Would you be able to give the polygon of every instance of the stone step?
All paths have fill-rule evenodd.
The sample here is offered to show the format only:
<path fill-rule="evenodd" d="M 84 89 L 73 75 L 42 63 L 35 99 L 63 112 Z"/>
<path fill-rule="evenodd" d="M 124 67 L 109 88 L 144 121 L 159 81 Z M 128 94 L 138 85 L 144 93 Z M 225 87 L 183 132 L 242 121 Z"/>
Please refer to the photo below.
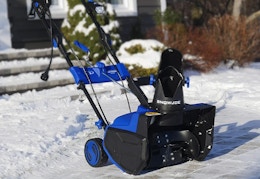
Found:
<path fill-rule="evenodd" d="M 35 58 L 46 57 L 50 57 L 51 55 L 51 49 L 40 49 L 30 50 L 22 49 L 20 50 L 16 50 L 6 51 L 0 52 L 0 61 L 20 60 L 23 60 L 31 57 Z M 60 55 L 60 52 L 56 49 L 54 49 L 53 54 L 54 58 L 55 57 Z"/>
<path fill-rule="evenodd" d="M 25 92 L 31 90 L 40 90 L 47 89 L 59 86 L 63 86 L 73 84 L 74 82 L 75 81 L 71 78 L 69 79 L 55 80 L 44 82 L 32 83 L 26 84 L 14 85 L 1 87 L 0 85 L 0 95 L 7 94 L 20 93 Z"/>
<path fill-rule="evenodd" d="M 54 50 L 54 54 L 48 81 L 46 82 L 40 79 L 42 72 L 46 70 L 49 64 L 50 59 L 51 49 L 40 49 L 36 50 L 17 50 L 6 52 L 0 52 L 0 95 L 5 94 L 10 94 L 20 92 L 24 92 L 30 90 L 39 90 L 51 88 L 58 86 L 62 86 L 67 85 L 74 84 L 74 80 L 68 69 L 69 67 L 65 59 L 61 57 L 59 51 Z M 73 61 L 73 64 L 79 66 L 81 64 L 85 65 L 84 61 L 79 63 Z"/>
<path fill-rule="evenodd" d="M 47 82 L 43 81 L 40 79 L 41 73 L 27 73 L 5 77 L 0 77 L 0 95 L 7 94 L 11 94 L 19 92 L 24 92 L 30 90 L 39 90 L 51 88 L 58 86 L 63 86 L 71 84 L 74 84 L 74 80 L 72 76 L 68 70 L 54 70 L 49 72 L 49 79 Z"/>
<path fill-rule="evenodd" d="M 18 67 L 18 65 L 11 66 L 11 64 L 10 64 L 7 66 L 2 65 L 0 68 L 0 76 L 5 76 L 16 75 L 21 73 L 34 72 L 38 72 L 45 71 L 47 68 L 49 64 L 49 60 L 45 59 L 46 63 L 40 63 L 44 60 L 38 59 L 36 60 L 40 62 L 39 63 L 35 62 L 35 64 L 28 64 L 28 62 L 24 63 L 25 64 L 20 63 Z M 60 60 L 57 62 L 55 62 L 56 59 L 54 58 L 51 66 L 51 70 L 66 69 L 68 69 L 68 65 L 65 59 Z M 21 60 L 20 62 L 22 62 Z M 0 63 L 1 65 L 1 61 Z"/>

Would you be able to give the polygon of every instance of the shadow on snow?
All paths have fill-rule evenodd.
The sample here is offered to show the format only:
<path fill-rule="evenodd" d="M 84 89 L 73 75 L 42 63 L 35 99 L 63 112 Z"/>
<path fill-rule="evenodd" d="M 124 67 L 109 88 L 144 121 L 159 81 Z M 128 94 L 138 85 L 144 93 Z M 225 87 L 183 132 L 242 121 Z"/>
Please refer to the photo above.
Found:
<path fill-rule="evenodd" d="M 220 125 L 215 127 L 214 132 L 214 139 L 213 148 L 210 153 L 206 159 L 207 160 L 215 158 L 226 154 L 231 152 L 232 151 L 254 139 L 260 135 L 258 131 L 260 127 L 260 120 L 253 120 L 239 126 L 238 127 L 237 123 L 233 123 Z M 223 128 L 225 130 L 222 132 Z"/>

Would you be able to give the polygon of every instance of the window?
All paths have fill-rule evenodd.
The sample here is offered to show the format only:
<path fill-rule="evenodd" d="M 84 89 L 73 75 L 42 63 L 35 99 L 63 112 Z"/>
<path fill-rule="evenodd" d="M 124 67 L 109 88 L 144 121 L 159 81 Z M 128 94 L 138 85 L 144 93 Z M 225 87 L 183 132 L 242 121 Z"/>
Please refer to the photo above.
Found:
<path fill-rule="evenodd" d="M 119 16 L 137 16 L 137 0 L 107 0 L 109 1 L 107 2 L 112 4 L 115 11 L 118 17 Z"/>
<path fill-rule="evenodd" d="M 50 8 L 52 15 L 52 17 L 58 19 L 58 18 L 62 19 L 66 17 L 67 15 L 67 7 L 65 3 L 67 1 L 61 0 L 52 0 L 52 6 L 51 4 Z"/>
<path fill-rule="evenodd" d="M 62 19 L 66 18 L 67 14 L 67 6 L 66 1 L 62 0 L 52 0 L 52 5 L 50 6 L 50 10 L 52 14 L 52 18 L 57 19 Z M 29 13 L 31 6 L 31 2 L 32 2 L 31 0 L 27 0 L 27 12 Z"/>
<path fill-rule="evenodd" d="M 58 0 L 52 0 L 52 5 L 58 5 L 59 4 Z"/>
<path fill-rule="evenodd" d="M 114 4 L 123 4 L 123 0 L 110 0 L 109 3 Z"/>

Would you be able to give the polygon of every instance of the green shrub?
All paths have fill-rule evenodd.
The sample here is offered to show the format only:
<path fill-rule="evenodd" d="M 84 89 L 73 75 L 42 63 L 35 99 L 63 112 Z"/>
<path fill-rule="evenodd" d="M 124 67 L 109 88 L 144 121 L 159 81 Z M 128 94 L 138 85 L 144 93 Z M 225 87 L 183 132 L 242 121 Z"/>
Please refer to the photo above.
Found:
<path fill-rule="evenodd" d="M 67 18 L 64 22 L 62 27 L 62 31 L 64 35 L 71 45 L 75 39 L 86 45 L 90 50 L 90 58 L 94 63 L 105 58 L 106 54 L 105 50 L 104 50 L 102 45 L 101 45 L 98 33 L 90 17 L 86 14 L 85 9 L 81 2 L 77 0 L 67 0 L 69 7 Z M 104 29 L 106 33 L 110 35 L 112 41 L 112 45 L 115 50 L 117 50 L 121 43 L 121 39 L 119 33 L 119 23 L 115 19 L 115 13 L 109 9 L 105 14 L 97 15 L 97 19 L 100 24 Z M 74 48 L 78 56 L 81 58 L 85 55 L 80 49 Z M 104 0 L 99 0 L 98 2 L 104 5 L 105 9 L 112 8 L 107 5 Z"/>
<path fill-rule="evenodd" d="M 157 72 L 158 68 L 144 68 L 138 65 L 126 65 L 126 66 L 129 70 L 130 73 L 132 77 L 141 77 L 148 76 L 152 74 L 157 74 Z"/>
<path fill-rule="evenodd" d="M 164 47 L 156 46 L 151 48 L 153 49 L 153 50 L 157 52 L 161 52 L 166 48 Z"/>
<path fill-rule="evenodd" d="M 132 54 L 140 53 L 144 53 L 145 52 L 145 48 L 144 47 L 143 48 L 141 44 L 138 44 L 134 45 L 128 48 L 125 48 L 125 52 L 126 50 L 129 54 L 133 55 Z"/>
<path fill-rule="evenodd" d="M 172 9 L 173 8 L 168 7 L 163 14 L 160 10 L 158 10 L 156 11 L 154 17 L 154 21 L 155 19 L 156 24 L 161 24 L 163 23 L 167 25 L 173 24 L 180 23 L 182 19 L 180 14 Z"/>

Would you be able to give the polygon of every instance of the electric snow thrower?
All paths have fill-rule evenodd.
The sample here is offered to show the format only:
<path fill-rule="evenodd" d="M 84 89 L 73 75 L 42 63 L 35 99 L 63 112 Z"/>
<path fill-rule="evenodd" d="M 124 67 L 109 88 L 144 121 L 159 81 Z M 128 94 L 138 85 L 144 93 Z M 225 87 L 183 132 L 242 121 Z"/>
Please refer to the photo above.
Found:
<path fill-rule="evenodd" d="M 119 168 L 125 172 L 136 175 L 145 170 L 152 170 L 185 162 L 194 159 L 199 161 L 204 160 L 212 148 L 213 143 L 215 106 L 207 104 L 184 104 L 183 87 L 186 81 L 183 75 L 182 59 L 182 55 L 178 50 L 170 48 L 163 51 L 157 74 L 148 77 L 144 77 L 133 79 L 124 64 L 121 64 L 111 46 L 109 35 L 105 33 L 101 26 L 96 19 L 96 15 L 104 10 L 102 6 L 92 0 L 81 0 L 88 14 L 95 25 L 104 48 L 112 58 L 110 60 L 112 65 L 107 66 L 100 62 L 93 66 L 88 60 L 86 66 L 82 65 L 78 66 L 74 66 L 63 44 L 66 40 L 52 19 L 49 8 L 51 1 L 45 0 L 32 0 L 32 8 L 30 12 L 30 17 L 35 17 L 35 13 L 42 21 L 51 38 L 53 46 L 58 48 L 65 58 L 70 68 L 72 74 L 79 89 L 83 91 L 90 103 L 98 118 L 96 125 L 99 129 L 104 129 L 104 139 L 96 138 L 90 139 L 86 142 L 84 150 L 85 157 L 89 165 L 93 167 L 99 167 L 104 165 L 108 159 Z M 139 99 L 140 104 L 136 111 L 128 113 L 118 117 L 110 124 L 106 118 L 97 98 L 95 102 L 85 86 L 90 84 L 95 95 L 93 83 L 102 83 L 106 82 L 115 82 L 133 93 Z M 148 102 L 148 98 L 141 89 L 141 85 L 150 85 L 154 86 L 154 96 L 152 102 Z M 78 41 L 75 41 L 75 45 L 88 54 L 90 50 Z M 48 75 L 49 67 L 42 76 L 42 80 L 48 80 Z M 127 81 L 128 89 L 122 84 L 118 81 Z M 71 48 L 70 52 L 79 60 L 75 52 Z"/>

